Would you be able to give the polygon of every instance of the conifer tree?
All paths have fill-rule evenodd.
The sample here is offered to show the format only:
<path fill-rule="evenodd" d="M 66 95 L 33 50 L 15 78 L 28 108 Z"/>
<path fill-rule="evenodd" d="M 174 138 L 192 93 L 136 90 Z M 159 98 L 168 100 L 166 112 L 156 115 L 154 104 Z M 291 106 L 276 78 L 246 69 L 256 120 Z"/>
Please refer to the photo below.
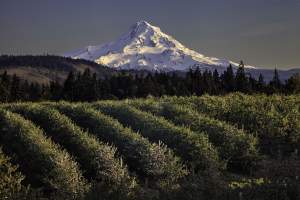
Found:
<path fill-rule="evenodd" d="M 75 99 L 75 88 L 74 90 L 75 84 L 75 78 L 74 73 L 73 71 L 69 71 L 71 72 L 69 73 L 67 78 L 64 83 L 63 91 L 63 95 L 64 99 L 72 101 L 76 100 Z"/>
<path fill-rule="evenodd" d="M 296 73 L 298 74 L 295 74 L 287 80 L 286 87 L 287 92 L 291 94 L 293 94 L 300 93 L 300 74 Z"/>
<path fill-rule="evenodd" d="M 28 81 L 29 80 L 24 80 L 21 84 L 20 90 L 21 90 L 20 94 L 21 92 L 22 101 L 29 101 L 30 99 L 30 95 L 29 97 L 30 90 L 29 92 L 30 88 L 30 85 Z"/>
<path fill-rule="evenodd" d="M 260 74 L 258 79 L 257 88 L 258 92 L 264 92 L 265 90 L 266 84 L 264 80 L 264 78 L 262 74 Z"/>
<path fill-rule="evenodd" d="M 51 100 L 55 100 L 57 101 L 61 99 L 62 95 L 62 88 L 58 81 L 51 81 L 50 84 L 50 98 Z M 42 91 L 41 86 L 38 84 L 32 84 L 31 87 L 31 92 L 33 92 L 34 99 L 40 100 Z"/>
<path fill-rule="evenodd" d="M 217 70 L 216 68 L 213 73 L 213 94 L 217 95 L 218 94 L 222 93 L 221 88 L 221 83 L 218 71 Z"/>
<path fill-rule="evenodd" d="M 1 77 L 1 83 L 2 91 L 1 95 L 0 99 L 1 98 L 3 102 L 8 102 L 10 98 L 10 78 L 8 74 L 7 75 L 7 71 L 4 71 L 4 72 Z"/>
<path fill-rule="evenodd" d="M 244 65 L 243 61 L 241 61 L 236 73 L 236 79 L 235 77 L 236 87 L 236 91 L 245 92 L 247 92 L 249 90 L 248 85 L 248 78 L 246 76 L 245 72 Z"/>
<path fill-rule="evenodd" d="M 222 81 L 222 84 L 226 92 L 233 92 L 235 89 L 235 78 L 232 65 L 230 64 L 228 68 L 226 70 L 221 77 Z"/>
<path fill-rule="evenodd" d="M 281 91 L 282 87 L 282 83 L 279 76 L 278 70 L 275 67 L 273 79 L 271 80 L 269 84 L 271 94 L 272 93 L 282 92 Z"/>
<path fill-rule="evenodd" d="M 17 74 L 14 74 L 11 81 L 10 92 L 10 101 L 14 101 L 12 102 L 19 101 L 21 98 L 20 82 L 19 76 L 18 78 L 16 75 Z"/>
<path fill-rule="evenodd" d="M 199 67 L 198 66 L 194 72 L 193 79 L 193 93 L 194 93 L 199 96 L 203 94 L 203 89 L 202 85 L 203 86 L 202 82 L 203 78 L 202 80 L 202 75 L 201 71 Z"/>

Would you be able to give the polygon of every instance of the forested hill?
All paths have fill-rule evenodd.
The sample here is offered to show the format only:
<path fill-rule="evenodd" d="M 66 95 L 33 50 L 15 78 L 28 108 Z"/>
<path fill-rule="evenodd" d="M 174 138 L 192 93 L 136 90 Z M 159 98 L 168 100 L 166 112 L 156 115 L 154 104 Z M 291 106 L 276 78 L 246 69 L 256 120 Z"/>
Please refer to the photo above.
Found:
<path fill-rule="evenodd" d="M 62 83 L 66 78 L 70 71 L 78 72 L 82 72 L 87 69 L 101 77 L 109 76 L 114 73 L 114 70 L 109 68 L 90 61 L 79 59 L 73 59 L 59 56 L 49 55 L 42 55 L 38 56 L 28 55 L 16 56 L 2 55 L 0 58 L 0 73 L 6 72 L 11 75 L 15 74 L 23 79 L 33 82 L 47 84 L 53 81 L 57 81 Z"/>
<path fill-rule="evenodd" d="M 83 73 L 88 68 L 92 74 L 95 73 L 99 78 L 110 77 L 123 70 L 118 70 L 101 65 L 96 63 L 92 61 L 81 59 L 74 59 L 67 57 L 52 55 L 0 55 L 0 74 L 2 74 L 6 71 L 8 75 L 16 75 L 22 79 L 30 82 L 48 85 L 52 81 L 62 83 L 65 81 L 70 71 Z M 258 79 L 260 75 L 263 75 L 265 81 L 268 82 L 272 80 L 274 75 L 274 70 L 268 69 L 253 69 L 245 68 L 245 73 L 252 76 L 253 78 Z M 300 69 L 295 69 L 291 70 L 277 70 L 280 79 L 283 83 L 290 78 L 294 74 L 300 73 Z M 148 73 L 154 74 L 154 71 L 151 72 L 146 70 L 136 70 L 133 69 L 124 71 L 128 72 L 133 75 L 150 74 Z M 185 76 L 187 73 L 187 71 L 172 71 L 166 73 L 172 75 L 175 73 L 179 76 Z M 212 66 L 208 69 L 199 69 L 203 72 L 208 70 L 212 72 L 218 69 Z M 233 66 L 234 73 L 236 73 L 238 68 Z M 218 71 L 219 74 L 222 74 L 226 69 L 225 67 L 224 70 Z"/>

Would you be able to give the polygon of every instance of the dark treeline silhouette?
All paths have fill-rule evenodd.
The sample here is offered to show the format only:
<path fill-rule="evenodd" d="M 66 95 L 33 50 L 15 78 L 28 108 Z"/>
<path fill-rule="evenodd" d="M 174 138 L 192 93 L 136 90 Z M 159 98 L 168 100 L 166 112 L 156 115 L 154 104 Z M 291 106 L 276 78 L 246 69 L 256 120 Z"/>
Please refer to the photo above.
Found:
<path fill-rule="evenodd" d="M 260 93 L 271 94 L 277 93 L 282 94 L 291 94 L 300 93 L 300 75 L 297 73 L 284 82 L 281 81 L 276 68 L 274 71 L 274 77 L 270 82 L 266 83 L 262 74 L 256 79 L 245 73 L 243 61 L 239 67 L 235 73 L 231 65 L 220 75 L 217 70 L 213 72 L 207 70 L 202 72 L 198 69 L 189 71 L 185 76 L 181 76 L 175 73 L 171 74 L 163 73 L 154 73 L 135 74 L 128 72 L 121 72 L 106 78 L 98 78 L 96 74 L 92 74 L 90 70 L 86 69 L 83 73 L 78 73 L 71 71 L 63 84 L 56 82 L 51 82 L 47 85 L 32 83 L 26 80 L 22 80 L 16 75 L 8 75 L 6 71 L 0 75 L 0 102 L 27 101 L 56 100 L 79 101 L 94 101 L 100 99 L 119 99 L 145 97 L 149 95 L 156 96 L 170 95 L 183 96 L 195 95 L 199 96 L 204 94 L 221 95 L 233 92 L 240 92 L 248 94 Z"/>
<path fill-rule="evenodd" d="M 80 59 L 73 59 L 71 58 L 52 55 L 34 55 L 36 56 L 30 55 L 15 56 L 13 55 L 1 55 L 0 58 L 0 67 L 28 66 L 33 67 L 43 67 L 51 69 L 69 70 L 73 69 L 71 64 L 85 64 L 90 66 L 99 67 L 100 65 L 94 62 L 86 60 Z"/>

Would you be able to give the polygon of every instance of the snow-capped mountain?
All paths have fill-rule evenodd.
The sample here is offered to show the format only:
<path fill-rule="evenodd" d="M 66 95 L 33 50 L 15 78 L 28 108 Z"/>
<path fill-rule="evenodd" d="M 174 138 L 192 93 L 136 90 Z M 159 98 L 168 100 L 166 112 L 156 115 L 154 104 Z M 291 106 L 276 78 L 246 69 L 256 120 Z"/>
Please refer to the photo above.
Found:
<path fill-rule="evenodd" d="M 238 66 L 238 64 L 227 60 L 211 57 L 207 57 L 186 47 L 172 37 L 162 32 L 160 28 L 152 25 L 145 21 L 139 21 L 130 28 L 128 33 L 125 34 L 115 41 L 103 45 L 95 46 L 88 46 L 84 48 L 64 54 L 63 56 L 78 59 L 83 59 L 95 61 L 96 63 L 105 65 L 112 68 L 121 69 L 128 69 L 158 71 L 185 71 L 191 68 L 198 67 L 211 69 L 216 68 L 222 72 L 230 63 L 234 66 Z M 250 66 L 245 66 L 248 68 L 255 68 Z"/>

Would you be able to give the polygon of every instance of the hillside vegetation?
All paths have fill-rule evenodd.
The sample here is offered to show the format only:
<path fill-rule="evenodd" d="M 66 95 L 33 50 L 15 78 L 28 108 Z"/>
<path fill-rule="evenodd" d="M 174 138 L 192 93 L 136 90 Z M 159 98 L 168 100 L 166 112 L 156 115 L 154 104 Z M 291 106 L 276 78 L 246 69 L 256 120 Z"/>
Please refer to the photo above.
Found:
<path fill-rule="evenodd" d="M 138 199 L 237 200 L 300 200 L 300 158 L 299 154 L 300 142 L 300 95 L 283 96 L 247 95 L 235 93 L 226 96 L 172 97 L 133 99 L 118 101 L 101 101 L 90 103 L 46 102 L 34 103 L 16 103 L 0 104 L 0 199 L 120 199 L 131 200 Z"/>
<path fill-rule="evenodd" d="M 30 82 L 48 85 L 51 81 L 55 82 L 56 81 L 63 83 L 67 77 L 70 72 L 82 72 L 87 69 L 96 74 L 100 77 L 111 76 L 114 72 L 114 70 L 99 64 L 90 61 L 79 59 L 73 59 L 59 56 L 47 55 L 34 56 L 30 55 L 17 56 L 1 55 L 0 58 L 0 74 L 6 71 L 10 75 L 16 75 L 22 79 Z"/>
<path fill-rule="evenodd" d="M 200 96 L 205 94 L 214 95 L 225 95 L 234 92 L 241 92 L 248 95 L 257 94 L 265 94 L 269 95 L 278 94 L 291 95 L 296 94 L 300 94 L 300 74 L 296 72 L 283 82 L 279 71 L 275 69 L 272 78 L 266 79 L 261 73 L 258 78 L 250 75 L 242 60 L 238 68 L 236 68 L 230 65 L 221 72 L 211 69 L 202 70 L 198 68 L 183 72 L 171 71 L 173 72 L 156 72 L 129 70 L 115 70 L 86 60 L 74 59 L 56 56 L 0 56 L 0 102 L 6 103 L 20 101 L 24 102 L 55 101 L 63 100 L 73 102 L 81 102 L 86 101 L 91 102 L 99 100 L 113 100 L 131 98 L 145 98 L 150 95 L 155 97 L 170 96 L 189 96 L 193 95 Z"/>

